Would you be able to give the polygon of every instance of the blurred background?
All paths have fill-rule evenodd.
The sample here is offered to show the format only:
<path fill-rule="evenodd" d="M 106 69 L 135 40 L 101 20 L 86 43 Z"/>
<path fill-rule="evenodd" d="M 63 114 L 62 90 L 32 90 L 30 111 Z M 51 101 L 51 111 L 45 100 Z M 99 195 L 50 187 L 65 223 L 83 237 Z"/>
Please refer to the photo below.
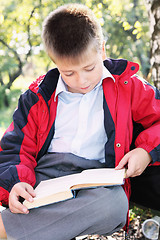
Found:
<path fill-rule="evenodd" d="M 39 76 L 44 74 L 50 69 L 55 67 L 44 51 L 41 37 L 42 23 L 49 12 L 66 3 L 71 3 L 67 0 L 10 0 L 0 0 L 0 138 L 12 120 L 12 114 L 17 105 L 17 100 L 20 94 L 28 88 L 29 84 Z M 80 1 L 76 0 L 71 1 L 84 4 L 93 10 L 103 28 L 104 35 L 106 42 L 106 49 L 107 57 L 114 58 L 123 58 L 140 63 L 139 75 L 151 83 L 159 88 L 160 74 L 160 0 L 154 0 L 84 0 Z"/>

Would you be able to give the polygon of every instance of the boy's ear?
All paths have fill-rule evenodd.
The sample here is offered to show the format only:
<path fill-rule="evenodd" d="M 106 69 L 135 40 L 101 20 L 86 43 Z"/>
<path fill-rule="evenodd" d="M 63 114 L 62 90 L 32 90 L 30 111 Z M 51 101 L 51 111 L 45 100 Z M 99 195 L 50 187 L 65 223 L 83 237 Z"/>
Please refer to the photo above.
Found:
<path fill-rule="evenodd" d="M 106 58 L 106 52 L 105 45 L 105 41 L 103 41 L 102 48 L 102 59 L 105 60 Z"/>

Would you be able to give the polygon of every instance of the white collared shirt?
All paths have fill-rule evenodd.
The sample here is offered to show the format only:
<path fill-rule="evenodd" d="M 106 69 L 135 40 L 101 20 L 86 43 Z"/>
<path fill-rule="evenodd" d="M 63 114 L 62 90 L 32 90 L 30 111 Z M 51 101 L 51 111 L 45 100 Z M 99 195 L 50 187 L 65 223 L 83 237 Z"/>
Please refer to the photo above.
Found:
<path fill-rule="evenodd" d="M 104 127 L 104 122 L 103 99 L 103 93 L 102 82 L 104 78 L 111 77 L 114 81 L 114 79 L 110 72 L 103 66 L 103 73 L 102 77 L 100 81 L 93 90 L 85 94 L 77 93 L 73 93 L 69 92 L 66 85 L 63 80 L 61 76 L 59 76 L 55 97 L 55 99 L 58 94 L 58 100 L 57 113 L 55 121 L 55 133 L 49 147 L 48 152 L 57 152 L 72 153 L 78 156 L 83 157 L 87 159 L 94 160 L 98 160 L 101 162 L 105 162 L 105 150 L 104 146 L 108 139 Z"/>

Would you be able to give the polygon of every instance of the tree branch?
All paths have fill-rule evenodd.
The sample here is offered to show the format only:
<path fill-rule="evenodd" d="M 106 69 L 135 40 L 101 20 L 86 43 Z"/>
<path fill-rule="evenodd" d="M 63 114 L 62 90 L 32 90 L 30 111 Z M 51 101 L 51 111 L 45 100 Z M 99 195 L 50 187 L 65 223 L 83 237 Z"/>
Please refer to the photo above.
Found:
<path fill-rule="evenodd" d="M 32 48 L 33 44 L 32 46 L 31 35 L 31 20 L 33 16 L 36 9 L 41 7 L 42 6 L 40 2 L 40 5 L 34 7 L 30 14 L 29 18 L 28 19 L 27 31 L 28 35 L 28 44 L 29 42 L 30 49 L 26 55 L 26 62 L 28 58 L 32 53 Z"/>
<path fill-rule="evenodd" d="M 7 44 L 4 40 L 0 39 L 0 41 L 3 45 L 7 47 L 8 49 L 9 50 L 13 53 L 18 62 L 18 70 L 13 73 L 14 74 L 9 73 L 9 83 L 7 84 L 7 88 L 10 88 L 13 82 L 22 72 L 23 63 L 20 58 L 17 52 Z"/>

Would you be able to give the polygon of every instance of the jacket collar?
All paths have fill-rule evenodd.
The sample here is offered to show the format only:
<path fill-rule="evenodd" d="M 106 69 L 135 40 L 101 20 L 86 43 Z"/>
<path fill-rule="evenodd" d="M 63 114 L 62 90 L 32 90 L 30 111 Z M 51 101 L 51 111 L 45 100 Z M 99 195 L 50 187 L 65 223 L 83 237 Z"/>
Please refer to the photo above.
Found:
<path fill-rule="evenodd" d="M 55 98 L 56 98 L 58 94 L 64 91 L 65 92 L 69 91 L 68 90 L 68 89 L 64 81 L 63 80 L 61 75 L 59 75 L 57 86 L 55 94 Z M 95 88 L 101 85 L 103 80 L 109 77 L 113 79 L 113 81 L 115 81 L 114 77 L 112 75 L 109 71 L 104 65 L 103 67 L 103 71 L 102 76 L 100 81 L 95 87 Z"/>
<path fill-rule="evenodd" d="M 126 75 L 128 77 L 130 77 L 136 73 L 139 69 L 139 65 L 136 63 L 128 61 L 124 59 L 109 59 L 109 58 L 104 61 L 104 64 L 106 68 L 107 68 L 114 77 L 114 78 L 118 78 L 123 76 Z"/>
<path fill-rule="evenodd" d="M 54 93 L 57 86 L 58 81 L 60 74 L 57 68 L 55 68 L 51 70 L 39 81 L 38 80 L 32 84 L 31 83 L 30 89 L 33 91 L 42 95 L 46 102 L 50 99 L 53 93 Z M 111 74 L 112 79 L 115 78 L 113 79 L 121 78 L 119 77 L 126 75 L 124 76 L 129 77 L 135 74 L 139 69 L 139 65 L 136 63 L 130 62 L 124 59 L 111 59 L 109 58 L 104 61 L 104 65 Z"/>

